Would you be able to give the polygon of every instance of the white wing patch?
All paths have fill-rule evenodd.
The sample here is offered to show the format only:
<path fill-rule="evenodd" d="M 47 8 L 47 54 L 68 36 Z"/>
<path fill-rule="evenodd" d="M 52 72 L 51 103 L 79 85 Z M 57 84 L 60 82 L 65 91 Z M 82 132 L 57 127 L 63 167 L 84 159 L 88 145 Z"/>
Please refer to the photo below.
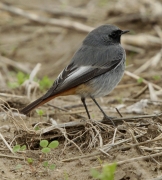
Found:
<path fill-rule="evenodd" d="M 70 73 L 69 73 L 67 77 L 63 82 L 63 84 L 74 80 L 77 79 L 77 78 L 82 76 L 83 75 L 93 67 L 91 66 L 83 66 L 79 67 Z M 61 75 L 60 73 L 59 78 Z"/>

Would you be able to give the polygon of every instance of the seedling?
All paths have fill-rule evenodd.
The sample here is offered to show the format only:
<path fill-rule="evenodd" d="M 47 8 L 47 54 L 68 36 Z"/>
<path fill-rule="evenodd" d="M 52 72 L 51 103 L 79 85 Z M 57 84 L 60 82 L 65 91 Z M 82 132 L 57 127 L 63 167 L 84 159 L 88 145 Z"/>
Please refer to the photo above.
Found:
<path fill-rule="evenodd" d="M 18 83 L 19 85 L 23 84 L 23 82 L 29 78 L 29 75 L 25 74 L 22 72 L 18 72 L 16 76 L 17 78 Z"/>
<path fill-rule="evenodd" d="M 40 109 L 37 109 L 36 111 L 39 116 L 42 117 L 44 115 L 44 111 Z"/>
<path fill-rule="evenodd" d="M 29 79 L 29 75 L 19 71 L 16 75 L 15 74 L 15 73 L 11 75 L 14 76 L 16 76 L 16 81 L 14 82 L 8 82 L 8 86 L 11 88 L 16 88 L 20 86 L 22 84 L 28 79 Z M 38 82 L 39 81 L 39 86 L 40 84 L 40 89 L 43 91 L 50 88 L 52 86 L 53 82 L 53 81 L 46 76 L 44 76 L 40 81 L 38 79 L 36 78 L 33 79 Z"/>
<path fill-rule="evenodd" d="M 69 179 L 69 176 L 66 171 L 62 174 L 64 174 L 64 179 L 67 180 Z"/>
<path fill-rule="evenodd" d="M 33 159 L 31 158 L 27 158 L 27 161 L 29 165 L 32 165 L 33 163 Z"/>
<path fill-rule="evenodd" d="M 40 128 L 37 124 L 37 126 L 35 126 L 34 130 L 36 131 L 40 130 Z"/>
<path fill-rule="evenodd" d="M 98 162 L 99 160 L 100 166 L 101 164 L 102 166 L 103 162 L 100 157 L 97 157 Z"/>
<path fill-rule="evenodd" d="M 26 149 L 26 145 L 21 146 L 19 145 L 15 145 L 13 148 L 13 152 L 15 152 L 15 153 L 19 151 L 25 151 Z"/>
<path fill-rule="evenodd" d="M 116 168 L 116 164 L 115 163 L 111 165 L 104 165 L 100 173 L 99 171 L 98 171 L 94 169 L 91 170 L 91 174 L 93 178 L 101 180 L 114 180 L 114 175 Z"/>
<path fill-rule="evenodd" d="M 153 79 L 157 81 L 158 81 L 162 78 L 161 77 L 160 75 L 157 75 L 153 76 Z"/>
<path fill-rule="evenodd" d="M 136 81 L 140 84 L 143 82 L 143 78 L 140 78 Z"/>
<path fill-rule="evenodd" d="M 57 148 L 59 144 L 59 142 L 57 141 L 53 141 L 50 143 L 46 140 L 41 140 L 40 143 L 41 148 L 42 146 L 42 150 L 41 151 L 46 154 L 47 152 L 48 154 L 51 150 L 52 149 Z"/>
<path fill-rule="evenodd" d="M 42 150 L 41 150 L 43 154 L 48 154 L 51 150 L 52 149 L 57 148 L 59 144 L 59 142 L 57 141 L 53 141 L 49 143 L 47 140 L 41 140 L 40 143 L 41 148 L 42 146 Z M 55 164 L 51 164 L 47 161 L 45 161 L 42 163 L 43 167 L 45 167 L 46 169 L 50 168 L 48 169 L 53 170 L 55 169 Z"/>
<path fill-rule="evenodd" d="M 52 86 L 53 82 L 53 81 L 46 76 L 45 75 L 42 79 L 42 80 L 39 81 L 40 89 L 43 91 L 50 88 Z"/>
<path fill-rule="evenodd" d="M 13 148 L 13 152 L 17 153 L 19 151 L 25 151 L 26 149 L 26 145 L 21 146 L 19 145 L 15 145 Z M 17 170 L 22 168 L 22 165 L 21 164 L 17 164 L 17 165 L 15 169 Z"/>
<path fill-rule="evenodd" d="M 42 155 L 44 154 L 48 154 L 51 150 L 52 149 L 57 148 L 59 144 L 59 142 L 57 141 L 53 141 L 49 143 L 47 140 L 42 140 L 40 141 L 40 145 L 42 148 Z M 56 166 L 57 165 L 49 163 L 49 161 L 44 161 L 43 163 L 42 161 L 42 166 L 47 169 L 54 170 Z M 34 161 L 33 158 L 30 158 L 26 157 L 26 159 L 25 157 L 26 161 L 30 167 L 32 172 L 35 172 L 35 170 L 37 168 L 37 164 L 35 169 L 34 167 L 33 165 Z M 19 145 L 15 145 L 13 148 L 13 152 L 17 153 L 17 152 L 26 150 L 26 145 L 21 146 Z M 16 169 L 19 169 L 23 166 L 20 164 L 19 163 L 16 167 Z M 38 163 L 38 167 L 39 165 L 40 163 Z M 40 161 L 41 162 L 41 158 Z"/>
<path fill-rule="evenodd" d="M 23 85 L 23 82 L 29 78 L 29 75 L 27 74 L 22 73 L 24 72 L 18 72 L 16 75 L 16 79 L 18 79 L 14 82 L 8 82 L 8 86 L 11 88 L 16 88 L 20 86 L 22 83 Z"/>

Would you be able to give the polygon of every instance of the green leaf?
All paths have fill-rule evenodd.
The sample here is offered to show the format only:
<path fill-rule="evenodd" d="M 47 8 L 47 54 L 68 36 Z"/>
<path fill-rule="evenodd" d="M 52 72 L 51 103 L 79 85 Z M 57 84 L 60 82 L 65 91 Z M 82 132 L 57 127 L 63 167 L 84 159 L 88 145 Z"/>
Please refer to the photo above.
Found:
<path fill-rule="evenodd" d="M 18 152 L 20 149 L 20 145 L 15 145 L 13 148 L 13 152 Z"/>
<path fill-rule="evenodd" d="M 55 164 L 51 164 L 49 167 L 49 169 L 54 170 L 56 166 Z"/>
<path fill-rule="evenodd" d="M 41 164 L 45 167 L 48 167 L 49 163 L 48 165 L 48 161 L 45 161 Z"/>
<path fill-rule="evenodd" d="M 48 146 L 49 142 L 46 140 L 41 140 L 40 142 L 40 146 L 44 148 Z"/>
<path fill-rule="evenodd" d="M 32 164 L 33 163 L 33 159 L 31 158 L 27 158 L 27 160 L 28 164 Z"/>
<path fill-rule="evenodd" d="M 157 81 L 161 79 L 161 76 L 160 75 L 156 75 L 152 77 L 154 78 L 153 79 Z"/>
<path fill-rule="evenodd" d="M 17 88 L 18 86 L 19 88 L 19 84 L 16 82 L 9 82 L 7 83 L 8 87 L 9 87 L 13 89 Z"/>
<path fill-rule="evenodd" d="M 36 111 L 39 116 L 43 116 L 44 112 L 43 110 L 39 109 L 36 110 Z"/>
<path fill-rule="evenodd" d="M 92 169 L 91 172 L 92 177 L 97 179 L 98 178 L 100 174 L 99 171 L 95 170 L 97 169 Z"/>
<path fill-rule="evenodd" d="M 41 150 L 41 151 L 46 154 L 47 153 L 49 153 L 51 149 L 47 147 L 46 147 Z"/>
<path fill-rule="evenodd" d="M 41 127 L 37 126 L 33 129 L 37 131 L 41 129 L 39 128 Z"/>
<path fill-rule="evenodd" d="M 18 84 L 20 85 L 24 83 L 24 81 L 28 79 L 29 77 L 29 75 L 25 74 L 22 72 L 18 72 L 16 76 L 17 78 Z"/>
<path fill-rule="evenodd" d="M 54 148 L 57 148 L 59 144 L 59 142 L 55 140 L 56 141 L 53 141 L 47 146 L 52 149 Z"/>
<path fill-rule="evenodd" d="M 45 75 L 39 83 L 40 87 L 41 90 L 45 90 L 51 87 L 53 83 L 53 81 L 51 80 L 46 76 Z"/>
<path fill-rule="evenodd" d="M 140 84 L 143 82 L 143 78 L 140 78 L 136 81 Z"/>
<path fill-rule="evenodd" d="M 20 149 L 20 151 L 25 151 L 26 149 L 26 145 L 23 145 Z"/>
<path fill-rule="evenodd" d="M 91 170 L 91 174 L 93 178 L 103 180 L 114 180 L 114 175 L 116 168 L 116 164 L 115 163 L 111 165 L 104 165 L 101 172 L 98 171 L 94 169 Z"/>

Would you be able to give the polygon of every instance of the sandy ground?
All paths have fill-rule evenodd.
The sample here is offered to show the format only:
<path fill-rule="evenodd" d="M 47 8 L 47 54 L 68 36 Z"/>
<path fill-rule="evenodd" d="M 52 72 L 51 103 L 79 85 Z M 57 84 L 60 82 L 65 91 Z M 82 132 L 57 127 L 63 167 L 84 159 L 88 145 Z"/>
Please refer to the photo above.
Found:
<path fill-rule="evenodd" d="M 0 175 L 2 180 L 11 179 L 24 180 L 29 179 L 38 180 L 84 180 L 93 179 L 90 172 L 92 168 L 97 168 L 100 170 L 103 165 L 115 162 L 118 164 L 115 174 L 115 180 L 152 180 L 162 174 L 161 163 L 161 139 L 162 123 L 160 114 L 161 110 L 161 85 L 162 67 L 160 50 L 162 34 L 160 16 L 161 11 L 159 9 L 162 5 L 162 1 L 134 1 L 122 0 L 113 2 L 105 1 L 68 1 L 64 2 L 60 1 L 33 1 L 24 2 L 16 1 L 7 1 L 10 8 L 14 7 L 22 9 L 27 13 L 37 14 L 40 19 L 44 18 L 57 18 L 60 22 L 69 21 L 72 23 L 77 22 L 87 25 L 84 31 L 80 29 L 76 29 L 70 26 L 66 27 L 35 22 L 19 15 L 9 13 L 0 2 L 0 46 L 0 132 L 12 149 L 15 144 L 27 145 L 27 151 L 14 154 L 13 155 L 1 139 L 0 142 Z M 110 124 L 101 124 L 102 115 L 90 99 L 86 99 L 92 119 L 96 122 L 87 119 L 86 113 L 79 97 L 72 96 L 56 98 L 40 108 L 44 111 L 44 115 L 40 118 L 34 110 L 29 116 L 21 118 L 8 111 L 8 107 L 20 109 L 44 93 L 38 89 L 34 95 L 29 100 L 25 91 L 21 86 L 15 89 L 8 86 L 8 82 L 15 82 L 17 73 L 21 71 L 29 74 L 37 63 L 41 63 L 41 67 L 37 75 L 37 79 L 41 79 L 46 75 L 54 81 L 62 69 L 66 66 L 88 32 L 88 27 L 94 27 L 108 23 L 116 24 L 122 29 L 131 29 L 130 33 L 121 39 L 126 50 L 127 56 L 127 71 L 133 73 L 132 78 L 127 72 L 118 86 L 111 94 L 103 98 L 96 99 L 108 115 L 119 118 L 120 116 L 115 109 L 116 107 L 125 119 L 113 121 L 117 124 L 117 130 Z M 38 142 L 42 139 L 46 139 L 50 141 L 55 140 L 59 140 L 59 146 L 47 155 L 42 157 L 41 149 Z M 61 124 L 60 128 L 56 128 L 41 135 L 33 129 L 34 125 L 39 123 L 39 129 L 45 129 L 51 126 L 50 118 Z M 42 160 L 46 160 L 56 165 L 55 170 L 45 169 L 42 165 Z M 34 163 L 30 166 L 25 159 L 33 157 Z M 70 123 L 74 124 L 69 127 L 65 127 L 65 123 Z M 53 13 L 42 10 L 45 8 L 53 11 Z M 103 148 L 111 144 L 112 148 Z M 136 116 L 142 116 L 135 119 Z M 158 114 L 156 118 L 154 114 Z M 155 153 L 155 157 L 151 156 Z M 135 75 L 138 75 L 137 80 Z"/>

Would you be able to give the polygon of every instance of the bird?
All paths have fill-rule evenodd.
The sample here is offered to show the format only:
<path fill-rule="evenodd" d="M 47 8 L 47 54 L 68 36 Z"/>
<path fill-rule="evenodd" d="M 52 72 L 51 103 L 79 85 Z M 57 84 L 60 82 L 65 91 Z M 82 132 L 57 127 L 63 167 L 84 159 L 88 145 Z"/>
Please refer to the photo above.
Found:
<path fill-rule="evenodd" d="M 120 42 L 122 35 L 129 32 L 129 30 L 120 30 L 117 26 L 109 24 L 104 24 L 90 31 L 83 41 L 81 46 L 79 48 L 74 54 L 69 64 L 63 69 L 54 82 L 51 88 L 42 96 L 19 111 L 22 114 L 28 114 L 32 110 L 59 96 L 76 95 L 80 97 L 86 112 L 89 119 L 91 119 L 85 100 L 88 98 L 92 99 L 97 106 L 103 114 L 103 121 L 110 120 L 115 127 L 115 125 L 111 117 L 106 114 L 100 106 L 96 100 L 96 98 L 106 96 L 115 88 L 122 78 L 125 68 L 126 53 Z"/>

